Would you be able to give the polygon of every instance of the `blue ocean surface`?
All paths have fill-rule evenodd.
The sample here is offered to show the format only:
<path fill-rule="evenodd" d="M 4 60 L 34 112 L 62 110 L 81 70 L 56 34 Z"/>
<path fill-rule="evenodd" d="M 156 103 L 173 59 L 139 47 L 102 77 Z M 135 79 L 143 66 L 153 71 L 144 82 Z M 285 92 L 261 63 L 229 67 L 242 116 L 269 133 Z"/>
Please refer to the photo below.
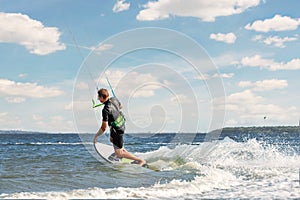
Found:
<path fill-rule="evenodd" d="M 156 167 L 160 171 L 154 171 L 130 164 L 121 164 L 111 165 L 102 160 L 95 152 L 93 148 L 93 134 L 50 134 L 29 132 L 21 133 L 8 131 L 0 133 L 0 198 L 25 198 L 64 199 L 79 198 L 84 199 L 100 198 L 107 199 L 112 198 L 129 199 L 190 199 L 213 198 L 300 198 L 300 139 L 299 132 L 289 133 L 284 132 L 254 133 L 229 133 L 223 134 L 215 141 L 205 141 L 205 134 L 186 134 L 182 133 L 172 134 L 125 134 L 125 146 L 127 150 L 147 160 L 148 163 Z M 109 143 L 107 133 L 99 138 L 100 142 Z"/>

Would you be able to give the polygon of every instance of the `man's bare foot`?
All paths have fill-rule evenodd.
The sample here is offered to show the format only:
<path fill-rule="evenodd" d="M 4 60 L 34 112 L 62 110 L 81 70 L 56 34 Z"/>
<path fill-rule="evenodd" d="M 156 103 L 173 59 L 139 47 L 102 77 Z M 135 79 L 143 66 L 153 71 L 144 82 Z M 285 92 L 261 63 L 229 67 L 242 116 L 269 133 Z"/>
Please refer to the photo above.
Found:
<path fill-rule="evenodd" d="M 142 166 L 146 164 L 146 161 L 145 161 L 141 159 L 138 163 L 141 167 Z"/>

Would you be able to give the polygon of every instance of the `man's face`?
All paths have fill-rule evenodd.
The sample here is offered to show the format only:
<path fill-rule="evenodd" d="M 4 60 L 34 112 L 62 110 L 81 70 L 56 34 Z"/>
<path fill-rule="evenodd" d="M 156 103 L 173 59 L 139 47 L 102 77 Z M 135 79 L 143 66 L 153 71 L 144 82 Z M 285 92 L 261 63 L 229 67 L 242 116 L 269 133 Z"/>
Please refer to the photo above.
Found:
<path fill-rule="evenodd" d="M 106 102 L 104 101 L 106 100 L 102 97 L 100 97 L 98 96 L 99 101 L 102 103 Z"/>

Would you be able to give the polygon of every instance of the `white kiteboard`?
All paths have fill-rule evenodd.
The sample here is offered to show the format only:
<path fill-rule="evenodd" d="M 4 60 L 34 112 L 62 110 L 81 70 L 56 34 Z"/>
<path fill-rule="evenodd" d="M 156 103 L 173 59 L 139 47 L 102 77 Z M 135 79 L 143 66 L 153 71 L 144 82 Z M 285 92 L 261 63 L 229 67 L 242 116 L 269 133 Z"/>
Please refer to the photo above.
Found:
<path fill-rule="evenodd" d="M 94 144 L 95 149 L 98 154 L 106 161 L 110 163 L 122 163 L 137 164 L 136 161 L 130 159 L 124 158 L 118 158 L 112 146 L 107 144 L 99 143 L 98 142 Z M 153 166 L 146 164 L 146 165 L 142 167 L 144 167 L 155 171 L 159 171 L 159 169 Z"/>
<path fill-rule="evenodd" d="M 118 158 L 112 146 L 107 144 L 99 143 L 97 142 L 94 146 L 97 153 L 106 161 L 110 163 L 130 163 L 134 164 L 134 160 L 129 159 L 125 158 Z"/>

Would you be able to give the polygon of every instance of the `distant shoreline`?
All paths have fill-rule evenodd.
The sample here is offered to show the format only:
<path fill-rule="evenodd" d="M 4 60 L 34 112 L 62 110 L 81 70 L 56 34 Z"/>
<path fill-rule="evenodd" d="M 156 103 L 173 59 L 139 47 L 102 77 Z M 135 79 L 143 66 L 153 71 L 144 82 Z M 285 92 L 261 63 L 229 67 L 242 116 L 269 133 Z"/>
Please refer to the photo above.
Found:
<path fill-rule="evenodd" d="M 300 127 L 298 126 L 264 126 L 258 127 L 252 126 L 254 127 L 226 127 L 222 129 L 222 134 L 230 133 L 234 134 L 235 133 L 257 133 L 295 133 L 299 132 L 300 134 Z"/>
<path fill-rule="evenodd" d="M 253 126 L 249 127 L 224 127 L 222 130 L 222 134 L 228 134 L 233 133 L 231 134 L 242 133 L 275 133 L 273 132 L 280 133 L 295 133 L 299 132 L 300 134 L 300 127 L 298 126 Z M 88 133 L 64 132 L 51 132 L 35 131 L 15 130 L 0 130 L 0 134 L 95 134 L 93 133 Z M 128 132 L 128 134 L 178 134 L 176 133 L 169 132 L 155 133 L 151 133 L 147 132 L 141 133 L 143 132 L 137 133 L 132 133 Z M 179 132 L 182 134 L 194 134 L 196 133 L 184 132 Z M 204 132 L 203 132 L 199 132 L 196 134 L 208 134 Z M 218 131 L 220 130 L 214 130 L 216 131 L 211 131 L 213 132 Z"/>

